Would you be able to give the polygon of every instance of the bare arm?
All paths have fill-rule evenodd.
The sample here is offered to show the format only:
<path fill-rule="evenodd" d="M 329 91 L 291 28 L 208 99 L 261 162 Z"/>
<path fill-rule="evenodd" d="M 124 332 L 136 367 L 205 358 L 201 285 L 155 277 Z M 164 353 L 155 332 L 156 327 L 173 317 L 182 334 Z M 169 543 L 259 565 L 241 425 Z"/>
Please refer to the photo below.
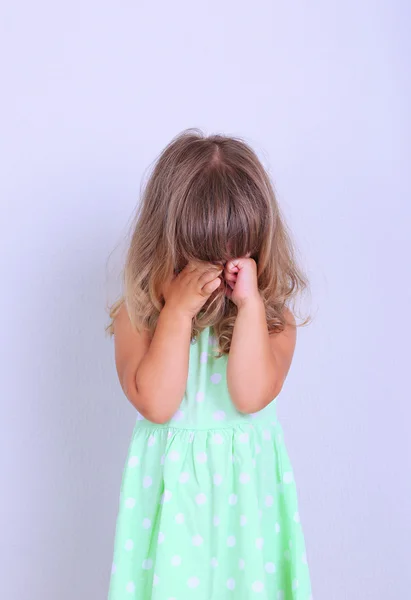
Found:
<path fill-rule="evenodd" d="M 259 411 L 269 404 L 280 392 L 290 367 L 296 342 L 296 333 L 295 320 L 290 310 L 286 309 L 287 324 L 283 332 L 269 335 L 267 326 L 264 305 L 261 298 L 256 298 L 240 307 L 236 319 L 227 366 L 227 383 L 230 395 L 234 404 L 239 411 L 245 413 L 251 413 Z"/>
<path fill-rule="evenodd" d="M 186 386 L 192 321 L 190 317 L 180 312 L 164 307 L 160 313 L 154 334 L 150 344 L 148 332 L 138 333 L 132 327 L 125 305 L 123 305 L 114 323 L 115 354 L 116 366 L 121 386 L 126 396 L 136 409 L 147 419 L 156 423 L 165 423 L 173 416 L 182 400 Z"/>
<path fill-rule="evenodd" d="M 172 276 L 162 285 L 165 304 L 159 315 L 154 334 L 150 342 L 148 332 L 138 333 L 133 329 L 124 303 L 115 319 L 114 326 L 116 366 L 120 382 L 125 394 L 130 401 L 146 419 L 159 424 L 168 422 L 175 413 L 184 396 L 187 382 L 192 320 L 211 294 L 221 283 L 219 276 L 222 270 L 220 266 L 215 266 L 208 263 L 191 261 L 177 276 Z"/>

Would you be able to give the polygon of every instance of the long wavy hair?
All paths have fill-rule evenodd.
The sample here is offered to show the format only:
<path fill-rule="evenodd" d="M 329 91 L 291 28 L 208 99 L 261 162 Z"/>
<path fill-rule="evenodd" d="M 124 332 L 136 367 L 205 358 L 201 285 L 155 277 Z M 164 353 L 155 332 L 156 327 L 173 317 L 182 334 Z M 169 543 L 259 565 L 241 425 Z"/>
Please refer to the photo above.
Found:
<path fill-rule="evenodd" d="M 296 261 L 295 248 L 276 199 L 270 179 L 256 154 L 242 138 L 214 134 L 206 137 L 199 129 L 187 129 L 177 136 L 169 143 L 158 158 L 144 188 L 133 226 L 123 273 L 124 290 L 122 297 L 109 307 L 110 323 L 106 329 L 113 334 L 113 321 L 124 302 L 130 319 L 136 330 L 148 329 L 152 338 L 159 314 L 164 304 L 160 286 L 172 273 L 177 274 L 192 259 L 223 264 L 231 258 L 245 256 L 249 251 L 257 266 L 258 288 L 265 307 L 267 324 L 269 333 L 282 331 L 286 323 L 284 307 L 309 285 L 307 279 Z M 223 280 L 221 286 L 213 292 L 192 322 L 192 340 L 196 339 L 201 331 L 208 326 L 212 327 L 221 356 L 229 352 L 237 311 L 236 305 L 226 296 Z"/>

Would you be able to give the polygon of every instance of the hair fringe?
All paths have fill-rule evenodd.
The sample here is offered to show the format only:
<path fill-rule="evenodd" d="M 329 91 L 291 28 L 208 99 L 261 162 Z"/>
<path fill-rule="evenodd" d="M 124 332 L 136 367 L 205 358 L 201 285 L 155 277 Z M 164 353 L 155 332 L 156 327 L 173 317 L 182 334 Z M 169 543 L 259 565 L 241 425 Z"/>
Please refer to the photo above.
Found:
<path fill-rule="evenodd" d="M 133 226 L 123 273 L 123 295 L 108 308 L 110 322 L 104 330 L 110 335 L 114 335 L 114 321 L 124 303 L 133 327 L 140 331 L 144 327 L 153 335 L 164 301 L 161 284 L 172 275 L 178 273 L 192 259 L 210 262 L 225 262 L 234 256 L 245 256 L 249 250 L 257 265 L 258 288 L 265 307 L 268 331 L 272 333 L 283 331 L 287 323 L 287 309 L 296 317 L 295 304 L 296 297 L 309 290 L 308 279 L 298 263 L 296 250 L 291 235 L 276 199 L 270 178 L 255 153 L 243 139 L 216 134 L 207 137 L 198 129 L 187 129 L 174 138 L 156 160 L 142 192 L 142 201 L 138 208 Z M 192 340 L 196 339 L 205 327 L 211 326 L 218 343 L 218 357 L 229 352 L 238 307 L 225 295 L 225 281 L 210 297 L 192 321 Z M 308 315 L 297 327 L 309 324 L 312 318 Z"/>

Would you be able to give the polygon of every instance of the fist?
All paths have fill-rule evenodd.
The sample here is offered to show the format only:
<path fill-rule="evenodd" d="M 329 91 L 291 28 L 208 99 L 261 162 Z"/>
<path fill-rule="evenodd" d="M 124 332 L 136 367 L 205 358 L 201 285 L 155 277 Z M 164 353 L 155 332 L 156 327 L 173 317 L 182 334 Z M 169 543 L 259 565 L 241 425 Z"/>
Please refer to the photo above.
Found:
<path fill-rule="evenodd" d="M 224 277 L 227 284 L 226 294 L 239 308 L 243 306 L 247 303 L 256 299 L 261 299 L 258 288 L 257 273 L 257 265 L 254 259 L 250 258 L 250 252 L 244 257 L 231 259 L 225 264 L 224 271 Z"/>

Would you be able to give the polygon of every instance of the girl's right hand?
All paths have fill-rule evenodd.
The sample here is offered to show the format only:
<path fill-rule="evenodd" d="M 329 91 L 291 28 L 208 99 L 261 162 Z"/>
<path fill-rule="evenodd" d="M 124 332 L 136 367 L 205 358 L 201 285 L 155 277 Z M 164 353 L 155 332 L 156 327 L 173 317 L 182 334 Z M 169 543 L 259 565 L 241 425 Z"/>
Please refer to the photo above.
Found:
<path fill-rule="evenodd" d="M 205 262 L 196 261 L 188 263 L 179 274 L 171 277 L 163 286 L 162 291 L 166 306 L 183 313 L 192 319 L 200 310 L 210 296 L 221 285 L 221 279 L 219 276 L 223 270 L 223 266 L 218 266 Z"/>

